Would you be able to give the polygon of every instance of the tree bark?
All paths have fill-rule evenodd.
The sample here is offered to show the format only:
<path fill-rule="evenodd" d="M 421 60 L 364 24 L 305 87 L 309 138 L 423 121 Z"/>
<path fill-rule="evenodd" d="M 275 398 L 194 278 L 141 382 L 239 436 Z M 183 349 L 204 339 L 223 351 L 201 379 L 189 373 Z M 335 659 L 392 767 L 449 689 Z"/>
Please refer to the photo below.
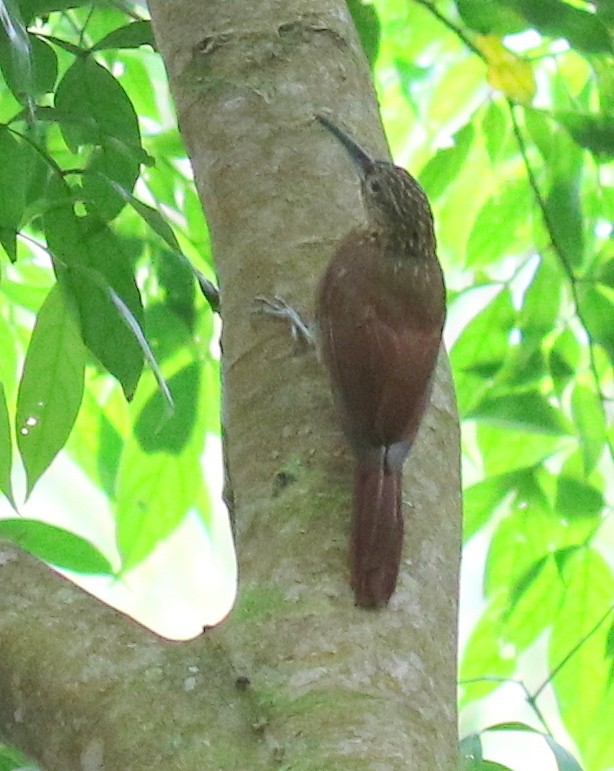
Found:
<path fill-rule="evenodd" d="M 156 0 L 151 5 L 157 40 L 167 67 L 182 129 L 211 231 L 222 296 L 225 401 L 229 464 L 235 498 L 240 570 L 240 599 L 233 617 L 213 635 L 225 646 L 236 669 L 250 679 L 252 696 L 266 708 L 266 740 L 292 764 L 307 768 L 391 768 L 446 769 L 456 765 L 456 635 L 457 583 L 460 542 L 458 432 L 450 378 L 443 365 L 431 408 L 409 462 L 405 499 L 408 506 L 405 562 L 399 587 L 387 611 L 367 612 L 354 607 L 349 587 L 347 561 L 352 462 L 342 441 L 324 373 L 313 354 L 300 352 L 285 328 L 251 313 L 254 296 L 279 294 L 310 317 L 316 282 L 337 244 L 362 217 L 357 176 L 341 147 L 312 119 L 315 113 L 328 109 L 369 151 L 388 156 L 368 66 L 345 3 L 332 0 L 246 3 L 208 2 L 205 9 L 193 3 Z"/>
<path fill-rule="evenodd" d="M 315 112 L 328 109 L 368 149 L 384 157 L 387 153 L 368 67 L 345 4 L 331 0 L 237 1 L 154 0 L 150 3 L 156 37 L 168 70 L 178 114 L 209 223 L 222 294 L 226 426 L 240 565 L 239 602 L 227 622 L 189 644 L 170 644 L 160 640 L 12 548 L 3 549 L 0 607 L 0 731 L 52 771 L 158 769 L 375 769 L 446 770 L 456 768 L 456 624 L 460 543 L 460 499 L 458 431 L 450 376 L 443 356 L 431 406 L 408 464 L 405 493 L 407 543 L 399 586 L 387 610 L 367 611 L 353 607 L 347 564 L 352 462 L 339 431 L 326 378 L 313 352 L 304 352 L 277 322 L 252 314 L 254 296 L 279 294 L 310 316 L 316 281 L 341 238 L 362 219 L 357 177 L 342 149 L 312 120 Z"/>

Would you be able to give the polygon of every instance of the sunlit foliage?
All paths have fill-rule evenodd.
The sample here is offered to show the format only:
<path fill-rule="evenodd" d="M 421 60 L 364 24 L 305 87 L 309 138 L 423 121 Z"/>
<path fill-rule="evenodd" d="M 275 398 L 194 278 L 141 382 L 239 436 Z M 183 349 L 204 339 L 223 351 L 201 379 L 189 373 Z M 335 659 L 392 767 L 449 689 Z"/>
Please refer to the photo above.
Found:
<path fill-rule="evenodd" d="M 482 613 L 477 623 L 469 622 L 477 598 L 465 589 L 461 626 L 463 644 L 460 662 L 462 725 L 470 732 L 488 727 L 488 696 L 507 680 L 520 683 L 502 690 L 527 701 L 526 721 L 573 750 L 585 769 L 597 771 L 614 765 L 614 640 L 613 409 L 612 358 L 614 354 L 614 248 L 611 231 L 614 214 L 614 88 L 611 33 L 614 16 L 611 3 L 456 0 L 452 2 L 382 0 L 375 3 L 381 26 L 380 48 L 375 70 L 384 120 L 395 158 L 418 176 L 434 204 L 439 247 L 449 289 L 448 342 L 462 421 L 467 554 L 484 562 L 481 584 Z M 480 742 L 473 735 L 466 740 L 467 768 L 480 768 Z M 475 584 L 476 567 L 471 563 L 462 574 Z M 501 719 L 519 720 L 517 710 L 511 708 Z M 567 768 L 566 757 L 557 755 L 559 768 Z"/>
<path fill-rule="evenodd" d="M 463 605 L 460 670 L 465 769 L 505 768 L 482 757 L 485 732 L 537 731 L 560 768 L 604 771 L 614 765 L 614 572 L 612 384 L 614 271 L 614 89 L 611 2 L 547 0 L 353 0 L 350 5 L 374 71 L 384 122 L 395 159 L 418 177 L 434 205 L 439 249 L 449 288 L 448 343 L 463 426 L 466 549 L 481 583 L 477 609 L 475 595 Z M 204 437 L 219 434 L 218 364 L 208 345 L 214 334 L 214 298 L 206 279 L 214 276 L 207 234 L 144 9 L 138 4 L 86 4 L 48 0 L 12 0 L 0 5 L 0 372 L 0 491 L 18 512 L 61 450 L 106 499 L 114 518 L 117 555 L 105 555 L 86 539 L 55 526 L 11 515 L 0 521 L 0 532 L 54 564 L 80 572 L 118 574 L 141 562 L 193 510 L 208 524 L 212 512 L 200 469 Z M 528 706 L 521 723 L 517 710 L 496 714 L 507 723 L 496 727 L 479 708 L 511 682 Z"/>

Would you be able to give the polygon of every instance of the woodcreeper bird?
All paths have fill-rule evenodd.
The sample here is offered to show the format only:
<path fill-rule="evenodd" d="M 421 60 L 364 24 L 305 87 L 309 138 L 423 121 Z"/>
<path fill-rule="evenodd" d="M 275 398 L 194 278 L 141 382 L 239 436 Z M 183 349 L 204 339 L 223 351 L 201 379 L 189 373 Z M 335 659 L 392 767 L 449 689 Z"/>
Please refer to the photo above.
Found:
<path fill-rule="evenodd" d="M 445 287 L 442 271 L 436 255 L 433 218 L 426 195 L 416 180 L 403 169 L 387 161 L 375 160 L 325 116 L 317 115 L 318 120 L 341 142 L 360 173 L 366 224 L 348 233 L 332 258 L 320 282 L 316 305 L 319 347 L 330 376 L 334 397 L 341 415 L 342 427 L 356 460 L 350 558 L 351 580 L 356 602 L 360 606 L 386 606 L 395 588 L 400 566 L 404 530 L 402 508 L 402 470 L 429 402 L 445 317 Z"/>

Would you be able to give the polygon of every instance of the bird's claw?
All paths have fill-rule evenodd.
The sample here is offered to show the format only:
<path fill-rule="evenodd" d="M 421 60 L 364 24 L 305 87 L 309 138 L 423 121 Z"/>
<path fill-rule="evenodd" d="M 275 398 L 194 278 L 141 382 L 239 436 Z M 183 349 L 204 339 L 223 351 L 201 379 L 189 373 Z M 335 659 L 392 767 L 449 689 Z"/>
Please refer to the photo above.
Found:
<path fill-rule="evenodd" d="M 260 295 L 254 298 L 259 307 L 254 311 L 282 319 L 287 320 L 290 325 L 292 337 L 296 340 L 304 344 L 311 346 L 315 343 L 313 333 L 309 326 L 296 310 L 290 306 L 284 298 L 279 295 L 270 298 Z"/>

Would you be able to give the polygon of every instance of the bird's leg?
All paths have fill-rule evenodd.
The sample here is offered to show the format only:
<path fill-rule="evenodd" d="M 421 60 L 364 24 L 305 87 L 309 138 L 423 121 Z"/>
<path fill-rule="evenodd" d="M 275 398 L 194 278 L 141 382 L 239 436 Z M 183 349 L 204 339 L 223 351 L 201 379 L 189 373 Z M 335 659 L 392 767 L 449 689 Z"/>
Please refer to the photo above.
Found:
<path fill-rule="evenodd" d="M 316 342 L 315 331 L 311 325 L 303 319 L 299 313 L 293 308 L 279 295 L 275 295 L 272 299 L 260 295 L 254 298 L 258 306 L 255 310 L 255 312 L 272 316 L 289 322 L 291 330 L 292 337 L 306 347 L 316 347 Z"/>

